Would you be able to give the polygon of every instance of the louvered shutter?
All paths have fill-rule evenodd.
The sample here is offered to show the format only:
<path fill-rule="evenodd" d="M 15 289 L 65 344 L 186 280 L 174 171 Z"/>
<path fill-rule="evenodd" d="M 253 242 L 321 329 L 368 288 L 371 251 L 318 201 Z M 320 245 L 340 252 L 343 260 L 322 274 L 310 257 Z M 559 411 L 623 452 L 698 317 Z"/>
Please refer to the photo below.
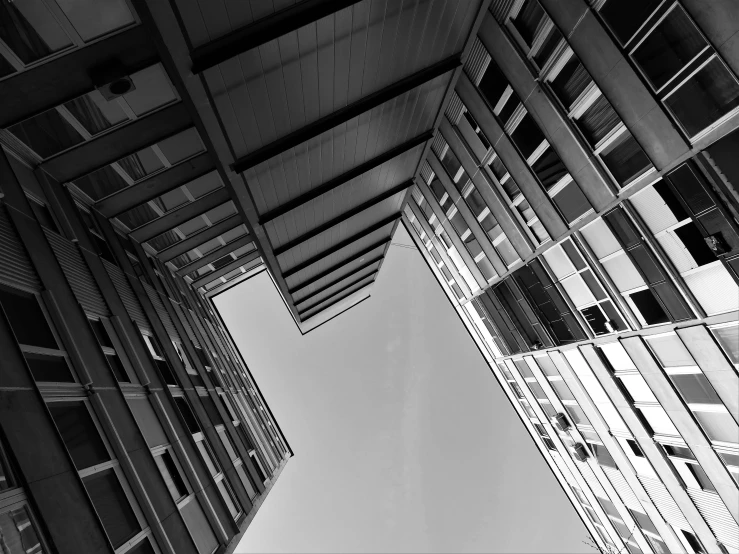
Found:
<path fill-rule="evenodd" d="M 190 324 L 186 313 L 184 308 L 175 305 L 176 310 L 180 316 L 180 320 L 190 340 L 195 347 L 202 348 L 199 341 Z"/>
<path fill-rule="evenodd" d="M 140 303 L 133 290 L 126 276 L 119 267 L 103 259 L 103 263 L 127 311 L 133 322 L 139 326 L 142 330 L 152 333 L 152 329 Z"/>
<path fill-rule="evenodd" d="M 604 138 L 620 123 L 620 119 L 609 102 L 601 95 L 587 110 L 578 120 L 578 124 L 593 147 Z"/>
<path fill-rule="evenodd" d="M 142 284 L 160 319 L 168 335 L 173 339 L 181 343 L 181 339 L 168 312 L 167 311 L 159 294 L 149 285 L 143 282 Z"/>
<path fill-rule="evenodd" d="M 652 479 L 644 477 L 638 477 L 644 487 L 648 495 L 652 500 L 655 506 L 665 520 L 669 523 L 681 529 L 691 530 L 691 527 L 677 504 L 662 482 Z"/>
<path fill-rule="evenodd" d="M 687 489 L 687 492 L 708 525 L 711 529 L 718 540 L 726 545 L 736 547 L 739 543 L 739 527 L 724 503 L 718 495 L 712 492 L 701 490 Z"/>
<path fill-rule="evenodd" d="M 66 278 L 70 285 L 78 302 L 86 313 L 106 317 L 110 315 L 108 307 L 81 253 L 76 245 L 50 230 L 45 229 L 46 236 L 53 249 L 55 255 L 61 266 Z"/>
<path fill-rule="evenodd" d="M 42 288 L 40 280 L 7 212 L 5 206 L 0 205 L 0 280 L 10 285 L 18 286 L 39 292 Z"/>
<path fill-rule="evenodd" d="M 464 69 L 467 75 L 474 85 L 478 86 L 492 58 L 478 37 L 475 37 L 470 53 L 464 65 Z M 506 2 L 512 4 L 514 0 L 505 0 Z M 506 14 L 510 7 L 509 4 Z"/>
<path fill-rule="evenodd" d="M 432 143 L 432 149 L 440 161 L 444 156 L 448 148 L 448 144 L 444 138 L 440 133 L 437 133 Z"/>
<path fill-rule="evenodd" d="M 445 113 L 447 117 L 453 125 L 456 125 L 462 115 L 464 107 L 461 100 L 455 91 L 452 91 L 451 97 Z"/>
<path fill-rule="evenodd" d="M 643 511 L 641 504 L 626 480 L 619 470 L 606 466 L 602 466 L 603 470 L 609 480 L 625 505 L 629 508 L 641 512 Z"/>
<path fill-rule="evenodd" d="M 684 276 L 685 282 L 700 304 L 709 316 L 739 309 L 739 288 L 732 277 L 723 265 L 716 264 Z"/>

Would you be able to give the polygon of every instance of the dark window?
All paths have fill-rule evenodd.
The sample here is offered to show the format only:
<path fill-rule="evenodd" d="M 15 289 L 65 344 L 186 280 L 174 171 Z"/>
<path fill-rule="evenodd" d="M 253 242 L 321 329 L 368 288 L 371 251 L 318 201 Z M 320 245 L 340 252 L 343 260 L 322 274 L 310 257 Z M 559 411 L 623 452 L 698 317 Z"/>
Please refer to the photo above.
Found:
<path fill-rule="evenodd" d="M 187 427 L 192 435 L 201 431 L 197 419 L 196 419 L 188 402 L 184 397 L 174 397 L 175 403 L 187 426 Z"/>
<path fill-rule="evenodd" d="M 611 467 L 615 469 L 618 469 L 614 459 L 613 458 L 607 448 L 601 445 L 593 444 L 589 444 L 594 453 L 597 460 L 600 465 L 605 466 Z"/>
<path fill-rule="evenodd" d="M 32 353 L 23 353 L 29 368 L 35 380 L 39 382 L 74 382 L 74 378 L 64 357 L 47 355 Z"/>
<path fill-rule="evenodd" d="M 511 139 L 518 148 L 525 159 L 528 159 L 535 150 L 543 142 L 544 136 L 541 130 L 528 112 L 523 118 L 511 135 Z"/>
<path fill-rule="evenodd" d="M 715 488 L 705 472 L 699 465 L 693 463 L 685 464 L 689 470 L 693 475 L 698 482 L 702 489 L 710 491 L 716 492 Z"/>
<path fill-rule="evenodd" d="M 165 481 L 165 483 L 174 500 L 177 501 L 188 494 L 187 488 L 181 476 L 178 468 L 172 457 L 171 451 L 167 450 L 161 456 L 157 456 L 155 459 Z"/>
<path fill-rule="evenodd" d="M 670 321 L 667 315 L 660 304 L 651 291 L 648 289 L 631 294 L 630 297 L 642 316 L 647 325 L 663 323 Z"/>
<path fill-rule="evenodd" d="M 567 174 L 567 169 L 556 151 L 551 146 L 533 163 L 532 168 L 546 190 L 548 190 L 552 187 L 563 177 Z"/>
<path fill-rule="evenodd" d="M 659 195 L 668 207 L 675 217 L 678 222 L 690 217 L 689 215 L 683 206 L 681 202 L 667 182 L 663 180 L 661 180 L 654 185 L 654 189 Z M 696 186 L 701 189 L 700 185 L 691 173 L 689 177 L 691 187 Z M 679 182 L 682 172 L 678 170 L 678 172 L 674 172 L 671 175 L 671 182 L 673 174 Z M 689 174 L 690 170 L 686 169 Z"/>
<path fill-rule="evenodd" d="M 227 255 L 212 262 L 212 264 L 216 270 L 221 268 L 227 265 L 233 261 L 235 260 L 229 255 Z"/>
<path fill-rule="evenodd" d="M 552 198 L 554 203 L 562 214 L 565 220 L 569 223 L 573 222 L 591 209 L 591 205 L 578 185 L 573 181 L 567 185 Z"/>
<path fill-rule="evenodd" d="M 546 15 L 537 0 L 527 0 L 524 4 L 513 23 L 523 39 L 530 47 L 535 37 L 537 29 Z"/>
<path fill-rule="evenodd" d="M 496 155 L 491 162 L 489 166 L 494 175 L 498 178 L 498 180 L 502 179 L 508 172 L 500 159 L 500 157 Z M 509 181 L 513 181 L 510 178 Z"/>
<path fill-rule="evenodd" d="M 466 109 L 463 113 L 464 118 L 465 118 L 476 134 L 481 142 L 483 147 L 487 150 L 491 146 L 489 142 L 483 133 L 476 121 Z"/>
<path fill-rule="evenodd" d="M 47 158 L 74 146 L 84 141 L 83 137 L 62 117 L 56 109 L 52 109 L 7 128 L 11 133 L 42 158 Z"/>
<path fill-rule="evenodd" d="M 556 77 L 551 83 L 551 85 L 556 95 L 568 111 L 577 98 L 581 95 L 592 81 L 590 74 L 585 69 L 577 57 L 573 55 Z"/>
<path fill-rule="evenodd" d="M 680 374 L 678 375 L 669 375 L 670 379 L 683 397 L 686 403 L 709 404 L 723 404 L 706 377 L 702 374 Z"/>
<path fill-rule="evenodd" d="M 589 306 L 591 307 L 584 308 L 580 310 L 593 331 L 597 335 L 606 334 L 611 332 L 606 326 L 607 320 L 598 306 Z"/>
<path fill-rule="evenodd" d="M 98 320 L 94 320 L 90 319 L 92 320 L 88 320 L 95 336 L 100 346 L 105 347 L 112 348 L 114 347 L 111 340 L 109 335 L 102 321 Z"/>
<path fill-rule="evenodd" d="M 626 442 L 629 446 L 633 454 L 638 457 L 644 457 L 644 455 L 641 449 L 635 441 L 631 439 L 626 439 Z"/>
<path fill-rule="evenodd" d="M 40 225 L 41 225 L 56 233 L 60 233 L 47 205 L 40 204 L 34 201 L 30 201 L 29 203 Z"/>
<path fill-rule="evenodd" d="M 148 539 L 144 539 L 143 541 L 134 547 L 130 550 L 129 550 L 127 554 L 155 554 L 155 553 Z"/>
<path fill-rule="evenodd" d="M 705 242 L 704 238 L 695 224 L 691 222 L 679 228 L 674 231 L 688 251 L 699 266 L 705 265 L 717 260 L 715 255 Z"/>
<path fill-rule="evenodd" d="M 508 81 L 495 63 L 491 61 L 480 82 L 479 87 L 480 91 L 493 109 L 496 106 L 508 85 Z"/>
<path fill-rule="evenodd" d="M 223 424 L 224 422 L 220 414 L 217 409 L 216 405 L 210 397 L 206 397 L 200 396 L 200 400 L 204 407 L 211 421 L 215 425 Z"/>
<path fill-rule="evenodd" d="M 84 403 L 80 402 L 54 402 L 47 405 L 51 415 L 77 469 L 82 470 L 109 460 L 110 456 Z"/>
<path fill-rule="evenodd" d="M 602 160 L 615 179 L 620 185 L 624 186 L 640 175 L 651 166 L 651 162 L 633 136 L 630 132 L 625 131 L 607 148 L 600 155 Z"/>
<path fill-rule="evenodd" d="M 564 39 L 561 33 L 555 26 L 552 30 L 544 43 L 534 57 L 534 60 L 539 67 L 543 67 L 557 46 Z"/>
<path fill-rule="evenodd" d="M 585 137 L 593 147 L 608 135 L 621 121 L 610 103 L 602 94 L 585 112 L 577 121 L 578 126 Z"/>
<path fill-rule="evenodd" d="M 670 11 L 667 15 L 649 34 L 633 53 L 633 58 L 656 89 L 660 88 L 675 75 L 707 45 L 696 27 L 682 9 L 678 6 Z"/>
<path fill-rule="evenodd" d="M 654 10 L 662 0 L 608 0 L 600 10 L 600 14 L 623 45 L 628 41 Z"/>
<path fill-rule="evenodd" d="M 141 528 L 113 469 L 109 469 L 87 476 L 83 480 L 87 491 L 92 501 L 94 507 L 113 546 L 117 548 L 137 534 Z"/>
<path fill-rule="evenodd" d="M 449 147 L 446 152 L 442 158 L 441 161 L 451 179 L 454 180 L 456 175 L 459 171 L 461 167 L 461 163 L 456 156 Z M 462 180 L 460 177 L 460 183 Z"/>
<path fill-rule="evenodd" d="M 694 534 L 690 532 L 685 530 L 681 530 L 686 540 L 690 546 L 696 554 L 705 554 L 705 550 L 702 545 L 698 539 Z"/>
<path fill-rule="evenodd" d="M 521 103 L 519 98 L 515 92 L 512 92 L 498 113 L 498 117 L 501 123 L 505 126 L 510 118 Z"/>
<path fill-rule="evenodd" d="M 264 482 L 266 479 L 264 472 L 263 472 L 259 463 L 258 464 L 256 458 L 256 454 L 255 453 L 252 457 L 253 464 L 256 471 L 259 477 L 261 482 Z"/>
<path fill-rule="evenodd" d="M 57 350 L 58 346 L 44 315 L 35 297 L 31 294 L 19 291 L 0 288 L 0 304 L 5 312 L 17 340 L 21 344 L 38 346 Z"/>
<path fill-rule="evenodd" d="M 718 58 L 713 58 L 708 64 L 704 66 L 685 83 L 673 93 L 665 99 L 665 103 L 688 134 L 692 137 L 739 105 L 739 83 Z"/>

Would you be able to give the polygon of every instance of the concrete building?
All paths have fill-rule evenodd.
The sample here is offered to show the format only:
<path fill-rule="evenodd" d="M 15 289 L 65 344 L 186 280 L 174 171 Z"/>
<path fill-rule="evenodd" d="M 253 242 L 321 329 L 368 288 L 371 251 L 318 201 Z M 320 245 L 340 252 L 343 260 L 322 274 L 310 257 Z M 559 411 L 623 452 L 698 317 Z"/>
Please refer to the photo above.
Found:
<path fill-rule="evenodd" d="M 739 7 L 735 2 L 596 0 L 493 0 L 483 17 L 442 120 L 404 208 L 404 223 L 551 467 L 603 550 L 617 552 L 739 553 L 739 238 L 738 211 L 739 153 Z"/>
<path fill-rule="evenodd" d="M 306 333 L 367 299 L 397 225 L 405 225 L 586 526 L 600 547 L 659 553 L 739 552 L 739 317 L 739 163 L 739 8 L 731 1 L 583 0 L 336 0 L 268 1 L 198 0 L 14 0 L 0 3 L 0 533 L 8 552 L 199 553 L 230 552 L 292 452 L 212 303 L 213 296 L 267 270 L 301 332 Z"/>

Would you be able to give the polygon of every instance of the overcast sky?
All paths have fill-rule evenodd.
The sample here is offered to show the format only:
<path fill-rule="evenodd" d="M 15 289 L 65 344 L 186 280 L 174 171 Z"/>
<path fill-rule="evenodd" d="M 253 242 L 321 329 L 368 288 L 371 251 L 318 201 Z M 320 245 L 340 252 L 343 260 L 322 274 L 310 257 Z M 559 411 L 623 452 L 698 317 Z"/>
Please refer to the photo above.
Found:
<path fill-rule="evenodd" d="M 417 250 L 392 245 L 369 300 L 302 337 L 265 272 L 217 297 L 216 304 L 295 453 L 247 531 L 236 552 L 501 552 L 595 552 L 581 542 L 589 535 Z M 401 224 L 393 242 L 413 244 Z"/>

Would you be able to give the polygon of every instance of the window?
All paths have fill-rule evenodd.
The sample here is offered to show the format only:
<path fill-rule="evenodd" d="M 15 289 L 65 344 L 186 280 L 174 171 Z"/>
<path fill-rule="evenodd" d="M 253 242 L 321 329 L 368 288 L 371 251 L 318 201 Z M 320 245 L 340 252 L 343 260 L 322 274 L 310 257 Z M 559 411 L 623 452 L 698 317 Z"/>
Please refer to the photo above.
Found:
<path fill-rule="evenodd" d="M 666 333 L 647 338 L 648 344 L 664 369 L 673 385 L 683 399 L 706 434 L 711 440 L 739 445 L 739 427 L 725 406 L 709 381 L 698 366 L 678 336 L 673 333 Z"/>
<path fill-rule="evenodd" d="M 176 503 L 188 494 L 188 489 L 181 475 L 178 467 L 175 462 L 170 449 L 166 449 L 159 454 L 155 456 L 155 460 L 167 487 L 173 499 Z"/>
<path fill-rule="evenodd" d="M 233 519 L 237 519 L 242 512 L 228 482 L 225 477 L 225 475 L 217 461 L 207 440 L 203 437 L 202 433 L 193 436 L 196 442 L 197 447 L 205 464 L 215 481 L 222 498 Z"/>
<path fill-rule="evenodd" d="M 651 162 L 630 132 L 624 127 L 623 131 L 616 135 L 606 144 L 602 145 L 599 156 L 615 180 L 622 188 L 630 184 L 653 168 Z"/>
<path fill-rule="evenodd" d="M 76 467 L 105 530 L 115 549 L 124 548 L 130 545 L 132 540 L 138 541 L 143 540 L 151 531 L 142 527 L 143 519 L 131 503 L 132 497 L 120 469 L 118 461 L 111 457 L 107 446 L 98 430 L 85 401 L 65 401 L 49 401 L 48 408 L 64 443 Z"/>
<path fill-rule="evenodd" d="M 651 520 L 647 515 L 635 510 L 629 509 L 630 513 L 652 548 L 656 554 L 670 554 L 668 549 L 661 536 Z"/>
<path fill-rule="evenodd" d="M 723 451 L 717 451 L 717 453 L 726 466 L 731 476 L 734 480 L 739 486 L 739 449 L 735 452 Z"/>
<path fill-rule="evenodd" d="M 7 554 L 43 554 L 49 552 L 42 537 L 36 520 L 27 501 L 25 493 L 16 480 L 1 445 L 0 446 L 0 538 Z"/>
<path fill-rule="evenodd" d="M 717 341 L 721 346 L 729 359 L 735 366 L 739 366 L 739 325 L 734 323 L 722 326 L 715 326 L 710 329 Z"/>
<path fill-rule="evenodd" d="M 72 372 L 65 352 L 59 348 L 59 342 L 49 322 L 40 302 L 35 295 L 18 290 L 0 286 L 0 305 L 6 316 L 21 350 L 22 350 L 28 366 L 35 380 L 41 382 L 74 382 L 75 378 Z"/>
<path fill-rule="evenodd" d="M 572 302 L 585 319 L 588 325 L 595 335 L 602 335 L 628 329 L 623 319 L 614 306 L 603 285 L 593 272 L 576 244 L 569 238 L 542 253 L 549 268 L 561 285 L 563 289 Z"/>
<path fill-rule="evenodd" d="M 597 460 L 600 465 L 613 468 L 618 469 L 614 459 L 613 458 L 607 448 L 602 445 L 594 444 L 589 444 L 594 453 Z"/>
<path fill-rule="evenodd" d="M 706 474 L 695 458 L 691 450 L 686 446 L 662 445 L 663 450 L 667 455 L 673 467 L 684 483 L 687 488 L 710 491 L 715 493 L 715 488 Z"/>
<path fill-rule="evenodd" d="M 113 374 L 118 382 L 130 382 L 131 380 L 123 363 L 116 350 L 112 337 L 114 334 L 112 328 L 107 320 L 99 319 L 88 319 L 93 332 Z"/>
<path fill-rule="evenodd" d="M 142 336 L 152 358 L 156 366 L 162 375 L 165 385 L 172 387 L 179 387 L 180 385 L 171 367 L 164 357 L 161 346 L 154 336 L 142 333 Z"/>
<path fill-rule="evenodd" d="M 739 81 L 718 57 L 685 10 L 676 1 L 658 14 L 655 10 L 659 3 L 655 1 L 643 3 L 632 10 L 613 0 L 609 0 L 600 10 L 601 14 L 624 44 L 648 20 L 639 40 L 627 47 L 632 59 L 648 82 L 689 137 L 695 139 L 739 106 Z"/>

